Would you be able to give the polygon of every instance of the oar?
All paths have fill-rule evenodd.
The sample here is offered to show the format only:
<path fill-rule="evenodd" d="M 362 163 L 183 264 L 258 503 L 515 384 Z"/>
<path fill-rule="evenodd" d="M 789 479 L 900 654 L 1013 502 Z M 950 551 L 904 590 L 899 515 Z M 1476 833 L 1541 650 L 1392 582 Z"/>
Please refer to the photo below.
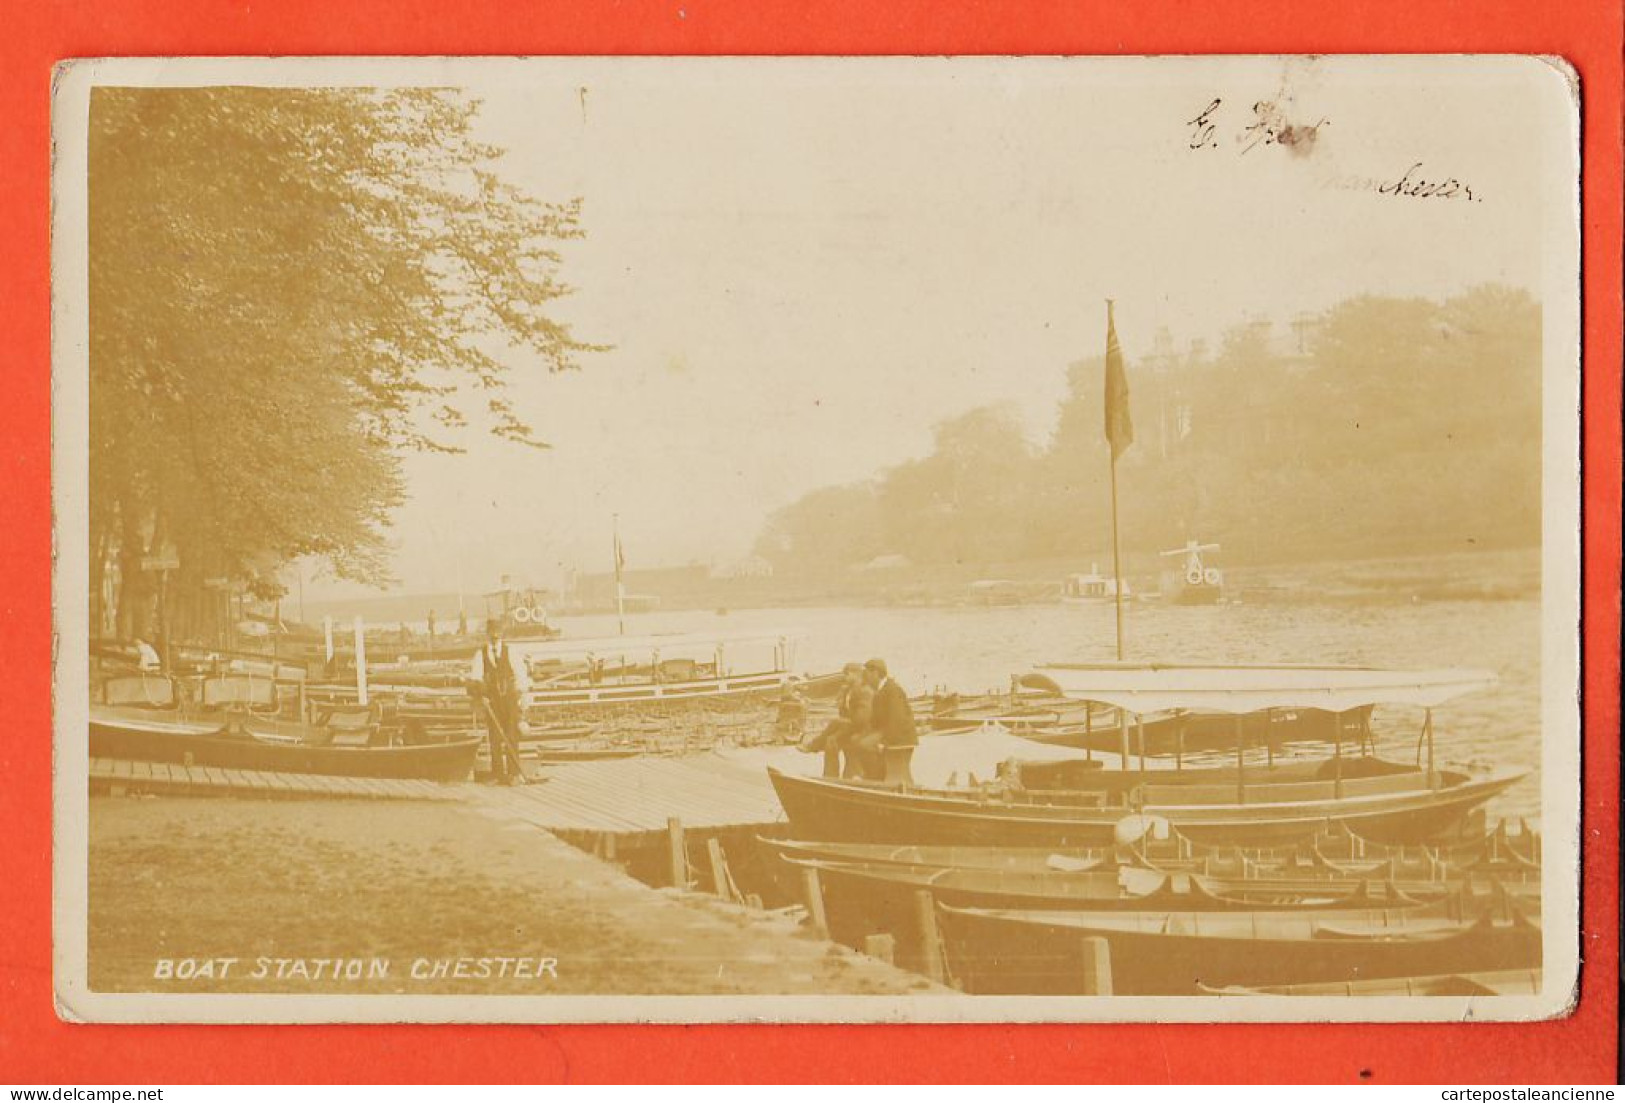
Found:
<path fill-rule="evenodd" d="M 528 778 L 523 771 L 519 745 L 516 737 L 505 724 L 500 723 L 488 698 L 482 695 L 480 699 L 489 723 L 493 725 L 500 734 L 501 742 L 512 753 L 515 763 L 520 765 L 519 777 L 522 782 L 528 782 Z M 497 765 L 493 762 L 493 769 Z"/>

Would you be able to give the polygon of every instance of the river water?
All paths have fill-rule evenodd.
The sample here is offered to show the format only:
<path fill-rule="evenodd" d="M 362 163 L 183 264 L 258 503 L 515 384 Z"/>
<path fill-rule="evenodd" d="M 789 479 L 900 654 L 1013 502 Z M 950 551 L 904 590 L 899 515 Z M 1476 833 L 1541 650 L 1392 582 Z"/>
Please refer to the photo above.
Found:
<path fill-rule="evenodd" d="M 1480 761 L 1532 771 L 1489 809 L 1492 815 L 1522 816 L 1538 823 L 1540 808 L 1540 605 L 1538 601 L 1440 601 L 1411 603 L 1261 603 L 1189 608 L 1137 601 L 1126 606 L 1126 655 L 1132 660 L 1250 663 L 1342 663 L 1392 667 L 1464 667 L 1491 670 L 1501 679 L 1494 689 L 1450 702 L 1435 712 L 1436 747 L 1440 762 Z M 797 635 L 794 667 L 813 674 L 833 670 L 846 661 L 883 657 L 900 683 L 912 694 L 943 688 L 969 693 L 1007 690 L 1011 675 L 1045 662 L 1109 661 L 1115 657 L 1114 611 L 1112 605 L 1033 605 L 1014 606 L 813 608 L 654 612 L 627 617 L 627 633 L 782 630 Z M 1382 756 L 1399 761 L 1415 760 L 1421 710 L 1379 706 L 1373 722 Z M 556 617 L 566 638 L 614 635 L 617 627 L 613 616 Z"/>

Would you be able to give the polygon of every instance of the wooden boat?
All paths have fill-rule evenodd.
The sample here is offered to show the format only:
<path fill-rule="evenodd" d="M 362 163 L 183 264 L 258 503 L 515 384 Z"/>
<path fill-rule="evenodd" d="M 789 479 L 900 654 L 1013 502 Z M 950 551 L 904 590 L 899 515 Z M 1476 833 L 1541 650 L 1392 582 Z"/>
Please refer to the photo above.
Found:
<path fill-rule="evenodd" d="M 407 731 L 446 735 L 468 731 L 478 726 L 471 699 L 462 684 L 454 688 L 385 684 L 369 686 L 369 698 L 386 716 L 386 722 Z M 355 707 L 358 697 L 355 685 L 320 684 L 309 687 L 306 697 L 317 708 Z"/>
<path fill-rule="evenodd" d="M 1108 948 L 1112 995 L 1196 995 L 1215 988 L 1344 983 L 1384 978 L 1538 968 L 1542 956 L 1540 927 L 1514 909 L 1491 906 L 1472 917 L 1456 918 L 1432 908 L 1361 913 L 1024 911 L 956 908 L 939 903 L 936 914 L 951 980 L 966 991 L 979 994 L 1089 994 L 1089 971 L 1085 956 L 1090 939 L 1103 939 Z"/>
<path fill-rule="evenodd" d="M 824 694 L 839 684 L 836 676 L 805 678 L 789 672 L 792 638 L 784 634 L 720 633 L 514 642 L 514 655 L 527 664 L 532 683 L 522 705 L 532 727 L 641 715 L 663 717 L 682 712 L 717 711 L 744 712 L 771 707 L 793 689 Z M 385 669 L 368 689 L 372 699 L 389 705 L 392 721 L 431 731 L 465 730 L 478 724 L 464 685 L 468 671 L 431 680 L 394 680 Z M 310 688 L 310 699 L 328 704 L 356 700 L 354 686 L 324 683 Z"/>
<path fill-rule="evenodd" d="M 505 638 L 513 643 L 557 639 L 561 631 L 549 623 L 545 589 L 513 586 L 505 579 L 501 588 L 484 593 L 483 615 L 462 612 L 453 621 L 439 620 L 437 633 L 375 623 L 365 629 L 365 649 L 370 657 L 389 660 L 405 659 L 407 663 L 433 665 L 445 662 L 468 662 L 486 641 L 484 622 L 494 619 L 502 623 Z M 339 628 L 331 637 L 321 626 L 294 623 L 285 627 L 282 644 L 316 669 L 329 665 L 329 647 L 332 653 L 330 674 L 355 668 L 353 633 L 330 622 L 329 628 Z M 409 681 L 413 674 L 402 670 L 396 673 Z M 464 631 L 455 629 L 459 621 Z"/>
<path fill-rule="evenodd" d="M 221 716 L 192 719 L 123 708 L 91 706 L 89 734 L 91 757 L 140 760 L 232 769 L 276 771 L 337 776 L 455 781 L 468 778 L 481 740 L 472 737 L 415 745 L 382 745 L 342 741 L 333 730 L 271 719 Z"/>
<path fill-rule="evenodd" d="M 631 758 L 651 753 L 637 747 L 621 747 L 587 742 L 576 746 L 563 746 L 552 744 L 533 745 L 524 752 L 544 764 L 611 760 Z"/>
<path fill-rule="evenodd" d="M 1061 848 L 1110 847 L 1115 843 L 1119 822 L 1135 814 L 1160 817 L 1196 841 L 1265 844 L 1310 837 L 1329 823 L 1343 823 L 1373 838 L 1423 840 L 1446 833 L 1473 809 L 1521 779 L 1523 773 L 1503 773 L 1475 779 L 1456 771 L 1404 772 L 1366 778 L 1282 783 L 1126 785 L 1121 801 L 1111 801 L 1112 789 L 1009 792 L 996 796 L 964 791 L 890 788 L 871 783 L 786 775 L 770 768 L 769 776 L 797 837 L 811 840 L 966 846 L 1015 846 Z"/>
<path fill-rule="evenodd" d="M 1437 974 L 1422 976 L 1367 979 L 1313 984 L 1290 984 L 1251 988 L 1239 986 L 1216 988 L 1204 985 L 1202 989 L 1207 994 L 1226 996 L 1349 996 L 1362 997 L 1429 996 L 1479 997 L 1484 996 L 1530 996 L 1539 994 L 1542 982 L 1541 969 L 1516 969 L 1468 973 Z"/>
<path fill-rule="evenodd" d="M 1387 883 L 1366 880 L 1240 881 L 1215 879 L 1188 873 L 1168 873 L 1129 866 L 1080 872 L 959 869 L 939 866 L 879 865 L 800 858 L 786 858 L 793 867 L 818 871 L 829 909 L 834 910 L 832 899 L 844 897 L 863 905 L 887 900 L 906 913 L 916 890 L 928 890 L 937 901 L 959 907 L 1026 910 L 1179 911 L 1319 911 L 1377 907 L 1393 909 L 1416 907 L 1442 899 L 1450 890 L 1444 883 L 1407 886 L 1412 892 Z"/>
<path fill-rule="evenodd" d="M 1444 770 L 1435 765 L 1432 709 L 1457 695 L 1495 683 L 1495 676 L 1473 671 L 1383 671 L 1363 667 L 1237 666 L 1051 665 L 1041 668 L 1064 692 L 1138 714 L 1188 710 L 1227 712 L 1235 718 L 1273 708 L 1319 707 L 1338 713 L 1389 702 L 1425 708 L 1426 762 L 1413 767 L 1364 755 L 1344 756 L 1339 742 L 1326 760 L 1248 765 L 1245 744 L 1238 741 L 1234 766 L 1194 768 L 1123 768 L 1072 772 L 1064 790 L 1036 789 L 1016 771 L 1018 783 L 972 790 L 924 789 L 768 773 L 797 837 L 822 841 L 984 846 L 1107 847 L 1119 840 L 1119 827 L 1129 816 L 1152 817 L 1198 844 L 1274 845 L 1313 836 L 1332 824 L 1381 842 L 1422 842 L 1443 836 L 1484 803 L 1520 780 L 1525 772 Z"/>
<path fill-rule="evenodd" d="M 515 648 L 528 665 L 533 684 L 524 702 L 528 713 L 551 709 L 593 709 L 675 705 L 687 702 L 713 703 L 779 696 L 797 679 L 791 672 L 794 637 L 782 632 L 729 633 L 656 635 L 551 641 Z"/>
<path fill-rule="evenodd" d="M 197 719 L 188 719 L 175 712 L 93 705 L 90 709 L 89 725 L 91 740 L 91 753 L 93 757 L 139 758 L 144 756 L 111 754 L 105 749 L 120 741 L 134 741 L 148 735 L 160 735 L 166 737 L 201 737 L 222 735 L 228 722 L 224 717 Z"/>
<path fill-rule="evenodd" d="M 768 851 L 773 860 L 817 860 L 880 866 L 892 865 L 959 869 L 1022 872 L 1112 870 L 1122 864 L 1110 849 L 1056 851 L 1048 848 L 1025 848 L 957 846 L 901 845 L 878 843 L 825 842 L 797 839 L 758 836 L 758 844 Z"/>
<path fill-rule="evenodd" d="M 1328 862 L 1321 857 L 1321 849 L 1347 834 L 1327 831 L 1307 843 L 1275 848 L 1197 847 L 1182 838 L 1146 841 L 1130 846 L 1084 849 L 907 845 L 825 842 L 780 838 L 759 838 L 772 859 L 813 860 L 887 868 L 891 866 L 1020 874 L 1076 874 L 1129 868 L 1164 873 L 1195 873 L 1222 893 L 1234 885 L 1245 891 L 1298 891 L 1312 884 L 1319 892 L 1340 884 L 1351 888 L 1363 882 L 1390 884 L 1409 894 L 1431 895 L 1443 886 L 1471 880 L 1492 881 L 1509 888 L 1539 887 L 1540 864 L 1520 857 L 1510 861 L 1491 860 L 1494 855 L 1521 844 L 1496 842 L 1507 837 L 1504 824 L 1477 842 L 1456 847 L 1385 847 L 1374 843 L 1361 845 L 1371 856 L 1361 861 Z"/>

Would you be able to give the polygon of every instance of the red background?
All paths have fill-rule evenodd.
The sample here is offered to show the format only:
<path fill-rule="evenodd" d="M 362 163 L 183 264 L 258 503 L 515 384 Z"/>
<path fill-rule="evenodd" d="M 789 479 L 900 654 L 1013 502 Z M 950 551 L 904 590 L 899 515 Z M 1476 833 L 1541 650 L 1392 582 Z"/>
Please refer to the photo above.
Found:
<path fill-rule="evenodd" d="M 0 600 L 0 694 L 8 721 L 0 736 L 4 932 L 0 934 L 0 1080 L 12 1083 L 392 1082 L 659 1080 L 1336 1081 L 1476 1083 L 1610 1081 L 1616 1079 L 1618 974 L 1619 660 L 1621 289 L 1621 14 L 1620 5 L 1396 0 L 1202 0 L 926 4 L 876 1 L 815 4 L 796 0 L 667 0 L 663 3 L 478 4 L 475 0 L 303 0 L 172 3 L 157 0 L 11 1 L 5 8 L 0 76 L 0 364 L 0 480 L 6 493 Z M 1217 1026 L 161 1027 L 63 1025 L 51 1011 L 50 780 L 48 81 L 55 60 L 104 55 L 401 54 L 1004 54 L 1179 53 L 1184 52 L 1496 52 L 1562 55 L 1579 71 L 1584 102 L 1585 600 L 1584 974 L 1579 1012 L 1565 1020 L 1536 1024 Z"/>

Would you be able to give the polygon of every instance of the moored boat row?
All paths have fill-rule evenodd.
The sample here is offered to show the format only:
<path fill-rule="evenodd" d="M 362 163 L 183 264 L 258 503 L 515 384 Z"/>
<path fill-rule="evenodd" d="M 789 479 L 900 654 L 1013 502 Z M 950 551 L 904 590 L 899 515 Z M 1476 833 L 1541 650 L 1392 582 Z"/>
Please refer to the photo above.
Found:
<path fill-rule="evenodd" d="M 1530 829 L 1475 831 L 1484 805 L 1522 779 L 1520 772 L 1439 764 L 1431 710 L 1463 693 L 1493 684 L 1494 676 L 1464 671 L 1395 672 L 1353 667 L 1178 667 L 1102 664 L 1044 666 L 1026 681 L 1053 695 L 1057 717 L 1067 706 L 1116 710 L 1113 736 L 1142 731 L 1147 714 L 1171 725 L 1174 761 L 1149 761 L 1157 752 L 1141 736 L 1137 751 L 1055 763 L 1009 763 L 991 783 L 927 787 L 769 773 L 789 821 L 789 838 L 763 841 L 833 938 L 861 947 L 882 936 L 901 962 L 972 993 L 1184 995 L 1228 993 L 1313 994 L 1390 990 L 1449 992 L 1527 975 L 1541 964 L 1539 839 Z M 1248 720 L 1278 715 L 1331 726 L 1324 754 L 1316 758 L 1248 760 Z M 1414 764 L 1374 755 L 1368 717 L 1376 705 L 1408 705 L 1426 713 Z M 1181 737 L 1192 719 L 1231 732 L 1232 763 L 1185 764 Z"/>

